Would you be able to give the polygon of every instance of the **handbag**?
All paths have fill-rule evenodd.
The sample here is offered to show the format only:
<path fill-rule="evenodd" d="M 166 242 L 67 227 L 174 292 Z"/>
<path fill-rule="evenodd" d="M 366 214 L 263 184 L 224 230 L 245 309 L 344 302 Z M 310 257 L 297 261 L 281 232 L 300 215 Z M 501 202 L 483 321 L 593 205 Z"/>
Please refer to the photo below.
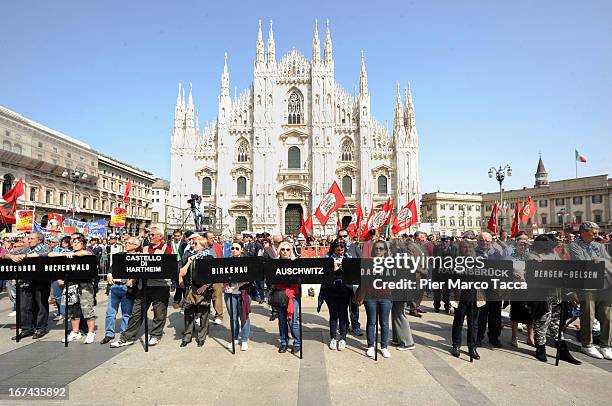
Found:
<path fill-rule="evenodd" d="M 289 302 L 289 299 L 284 289 L 280 290 L 276 289 L 273 289 L 270 294 L 268 300 L 269 305 L 273 307 L 286 308 Z"/>

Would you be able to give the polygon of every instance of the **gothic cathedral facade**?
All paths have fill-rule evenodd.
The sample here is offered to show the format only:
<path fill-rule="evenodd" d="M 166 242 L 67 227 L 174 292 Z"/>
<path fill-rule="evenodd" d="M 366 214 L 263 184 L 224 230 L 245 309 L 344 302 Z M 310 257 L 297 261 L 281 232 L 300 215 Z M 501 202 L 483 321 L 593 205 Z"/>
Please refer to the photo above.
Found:
<path fill-rule="evenodd" d="M 395 199 L 396 210 L 415 198 L 419 208 L 418 139 L 412 95 L 408 86 L 403 101 L 398 86 L 392 134 L 371 116 L 368 82 L 363 52 L 361 56 L 359 87 L 352 95 L 335 82 L 331 35 L 328 21 L 322 55 L 316 21 L 310 61 L 294 48 L 277 61 L 271 21 L 266 48 L 264 44 L 260 21 L 254 64 L 253 84 L 239 95 L 231 97 L 227 54 L 222 72 L 217 119 L 200 130 L 198 115 L 193 103 L 191 84 L 186 103 L 183 89 L 179 85 L 171 147 L 171 182 L 168 206 L 169 227 L 180 227 L 186 216 L 187 201 L 192 193 L 202 196 L 206 222 L 212 222 L 227 235 L 244 231 L 297 234 L 303 217 L 311 214 L 335 180 L 348 200 L 338 214 L 345 227 L 359 204 L 365 212 L 381 207 L 390 195 Z M 335 233 L 337 220 L 335 215 L 324 228 L 314 220 L 316 234 Z"/>

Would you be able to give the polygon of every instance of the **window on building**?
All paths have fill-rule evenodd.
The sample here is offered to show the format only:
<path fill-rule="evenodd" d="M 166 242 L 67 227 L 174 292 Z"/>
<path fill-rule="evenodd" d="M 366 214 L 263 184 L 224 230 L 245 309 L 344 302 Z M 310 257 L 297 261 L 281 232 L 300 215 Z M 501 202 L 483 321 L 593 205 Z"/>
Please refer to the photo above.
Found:
<path fill-rule="evenodd" d="M 295 146 L 293 146 L 288 149 L 288 168 L 293 169 L 300 169 L 301 165 L 300 149 Z"/>
<path fill-rule="evenodd" d="M 159 213 L 155 212 L 152 212 L 152 222 L 155 223 L 159 223 Z"/>
<path fill-rule="evenodd" d="M 572 202 L 573 200 L 573 204 L 577 205 L 581 205 L 583 200 L 581 196 L 574 196 Z"/>
<path fill-rule="evenodd" d="M 66 155 L 68 158 L 71 158 L 71 153 L 69 152 L 67 152 Z"/>
<path fill-rule="evenodd" d="M 115 183 L 113 182 L 110 183 L 111 187 L 111 191 L 113 191 L 114 193 L 115 189 Z"/>
<path fill-rule="evenodd" d="M 591 199 L 593 204 L 602 203 L 602 195 L 594 195 L 590 197 L 592 198 Z"/>
<path fill-rule="evenodd" d="M 352 178 L 347 175 L 342 178 L 342 192 L 345 196 L 348 195 L 352 195 Z"/>
<path fill-rule="evenodd" d="M 445 210 L 446 208 L 446 204 L 440 204 L 440 208 L 441 210 Z"/>
<path fill-rule="evenodd" d="M 461 211 L 464 211 L 465 210 L 465 206 L 463 205 L 458 205 L 458 209 Z"/>
<path fill-rule="evenodd" d="M 481 225 L 481 221 L 480 219 L 476 219 L 476 226 L 480 227 L 479 226 Z"/>
<path fill-rule="evenodd" d="M 353 141 L 349 139 L 345 139 L 341 147 L 341 160 L 344 161 L 351 161 L 353 160 L 354 150 L 354 145 Z"/>
<path fill-rule="evenodd" d="M 45 203 L 49 204 L 53 203 L 52 200 L 52 192 L 51 190 L 47 190 L 45 194 Z"/>
<path fill-rule="evenodd" d="M 510 209 L 513 210 L 515 206 L 515 203 L 511 203 L 510 205 Z"/>
<path fill-rule="evenodd" d="M 463 219 L 459 219 L 459 226 L 464 226 L 464 221 Z"/>
<path fill-rule="evenodd" d="M 472 227 L 473 226 L 473 222 L 472 219 L 468 219 L 467 222 L 468 227 Z"/>
<path fill-rule="evenodd" d="M 472 205 L 467 205 L 467 211 L 472 211 Z"/>
<path fill-rule="evenodd" d="M 476 213 L 477 212 L 480 212 L 481 211 L 481 207 L 477 205 L 475 208 Z"/>
<path fill-rule="evenodd" d="M 22 147 L 18 144 L 14 144 L 13 147 L 13 152 L 17 154 L 22 154 Z"/>
<path fill-rule="evenodd" d="M 10 191 L 13 186 L 14 177 L 10 174 L 5 174 L 3 178 L 2 189 L 2 195 L 4 195 Z"/>
<path fill-rule="evenodd" d="M 485 207 L 485 211 L 490 212 L 492 209 L 492 205 L 486 205 Z"/>
<path fill-rule="evenodd" d="M 541 225 L 547 225 L 547 217 L 544 215 L 542 215 L 541 218 Z"/>
<path fill-rule="evenodd" d="M 66 195 L 65 193 L 59 193 L 61 194 L 59 196 L 60 200 L 59 202 L 60 206 L 64 206 L 65 205 Z"/>
<path fill-rule="evenodd" d="M 32 188 L 30 189 L 30 193 L 29 200 L 32 201 L 36 201 L 37 199 L 37 190 L 36 188 Z"/>
<path fill-rule="evenodd" d="M 455 226 L 455 220 L 454 218 L 450 218 L 449 223 L 450 226 Z"/>
<path fill-rule="evenodd" d="M 106 200 L 102 200 L 102 211 L 107 211 L 107 202 Z"/>
<path fill-rule="evenodd" d="M 539 200 L 539 207 L 544 208 L 548 206 L 548 200 Z"/>
<path fill-rule="evenodd" d="M 556 198 L 555 201 L 555 205 L 558 206 L 563 206 L 565 203 L 565 199 L 563 198 Z"/>
<path fill-rule="evenodd" d="M 11 151 L 12 149 L 12 147 L 10 141 L 6 140 L 4 141 L 3 142 L 3 149 L 7 151 Z"/>
<path fill-rule="evenodd" d="M 245 196 L 247 193 L 247 181 L 245 177 L 241 176 L 237 178 L 237 195 L 240 196 Z"/>
<path fill-rule="evenodd" d="M 98 200 L 94 198 L 93 201 L 93 210 L 98 210 Z"/>
<path fill-rule="evenodd" d="M 87 197 L 83 197 L 82 204 L 83 209 L 88 209 L 88 199 Z"/>
<path fill-rule="evenodd" d="M 288 101 L 288 124 L 301 124 L 303 120 L 303 112 L 301 95 L 299 95 L 297 91 L 293 91 L 289 96 Z"/>
<path fill-rule="evenodd" d="M 52 161 L 54 165 L 58 165 L 58 160 L 56 159 L 52 159 Z"/>
<path fill-rule="evenodd" d="M 240 216 L 236 218 L 235 225 L 235 233 L 239 234 L 240 233 L 246 230 L 247 230 L 248 224 L 247 218 L 243 216 Z"/>
<path fill-rule="evenodd" d="M 602 223 L 602 215 L 598 213 L 597 213 L 595 214 L 594 215 L 594 222 L 598 223 Z"/>
<path fill-rule="evenodd" d="M 38 147 L 41 148 L 43 147 L 43 143 L 39 141 L 38 143 Z"/>
<path fill-rule="evenodd" d="M 446 220 L 445 218 L 441 218 L 440 221 L 440 225 L 442 226 L 446 226 Z"/>
<path fill-rule="evenodd" d="M 43 155 L 42 154 L 38 154 L 37 156 L 38 160 L 43 160 Z"/>
<path fill-rule="evenodd" d="M 377 193 L 380 194 L 387 194 L 388 192 L 388 181 L 387 177 L 383 175 L 379 175 L 377 179 Z"/>
<path fill-rule="evenodd" d="M 575 222 L 580 223 L 582 222 L 582 215 L 575 215 Z"/>
<path fill-rule="evenodd" d="M 212 185 L 212 181 L 210 177 L 204 177 L 202 180 L 202 195 L 205 196 L 211 196 Z"/>
<path fill-rule="evenodd" d="M 238 146 L 237 155 L 237 161 L 240 162 L 248 162 L 249 152 L 249 145 L 247 141 L 243 139 L 239 144 Z"/>
<path fill-rule="evenodd" d="M 5 130 L 5 135 L 8 137 L 10 137 L 10 131 L 9 130 Z"/>
<path fill-rule="evenodd" d="M 450 204 L 449 206 L 449 210 L 455 210 L 455 206 L 454 204 Z"/>

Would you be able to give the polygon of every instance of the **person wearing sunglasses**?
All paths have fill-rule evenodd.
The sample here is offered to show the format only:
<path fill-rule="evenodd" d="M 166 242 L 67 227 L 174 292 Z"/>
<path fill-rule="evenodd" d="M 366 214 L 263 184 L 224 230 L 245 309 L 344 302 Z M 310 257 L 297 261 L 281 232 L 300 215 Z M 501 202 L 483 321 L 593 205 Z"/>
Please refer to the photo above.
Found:
<path fill-rule="evenodd" d="M 230 323 L 233 323 L 234 329 L 234 334 L 233 338 L 236 344 L 240 344 L 241 351 L 247 351 L 250 331 L 250 321 L 249 317 L 251 302 L 249 291 L 250 282 L 237 282 L 239 283 L 223 284 L 225 304 L 229 311 L 231 306 L 231 318 Z M 230 247 L 230 257 L 241 257 L 245 256 L 244 243 L 238 240 L 234 240 Z M 231 349 L 231 342 L 229 346 Z"/>
<path fill-rule="evenodd" d="M 344 241 L 347 246 L 346 250 L 350 258 L 362 258 L 362 252 L 358 244 L 354 244 L 347 230 L 344 228 L 338 231 L 338 238 Z M 359 307 L 351 299 L 349 306 L 350 331 L 356 336 L 360 337 L 364 335 L 363 334 L 359 320 Z M 353 292 L 357 291 L 358 285 L 353 285 Z"/>
<path fill-rule="evenodd" d="M 378 298 L 376 299 L 369 299 L 364 302 L 364 306 L 366 310 L 366 328 L 367 346 L 366 355 L 371 358 L 375 358 L 375 334 L 377 316 L 380 330 L 380 338 L 381 354 L 386 358 L 392 357 L 388 349 L 389 339 L 389 320 L 393 302 L 389 299 Z M 384 257 L 389 256 L 389 250 L 386 241 L 378 240 L 373 244 L 371 252 L 371 257 Z"/>
<path fill-rule="evenodd" d="M 278 352 L 283 353 L 287 352 L 289 340 L 289 330 L 294 340 L 291 352 L 293 354 L 299 353 L 301 346 L 301 339 L 299 327 L 299 305 L 298 297 L 301 293 L 299 284 L 293 284 L 289 285 L 283 284 L 273 285 L 271 295 L 275 295 L 275 292 L 283 292 L 287 296 L 288 302 L 287 307 L 277 307 L 279 332 L 280 338 L 280 344 Z M 289 242 L 283 241 L 278 245 L 278 254 L 275 258 L 282 259 L 295 259 L 293 248 Z"/>
<path fill-rule="evenodd" d="M 332 258 L 335 264 L 334 273 L 334 282 L 330 284 L 325 284 L 321 286 L 320 295 L 326 303 L 328 307 L 330 320 L 329 319 L 330 336 L 329 349 L 341 351 L 346 348 L 346 337 L 349 325 L 348 308 L 353 294 L 352 285 L 348 285 L 344 284 L 342 278 L 338 272 L 342 267 L 342 262 L 343 258 L 351 258 L 346 251 L 346 242 L 339 238 L 331 242 L 330 250 L 325 256 L 325 258 Z M 336 340 L 339 332 L 339 341 Z"/>
<path fill-rule="evenodd" d="M 82 339 L 82 335 L 80 329 L 81 317 L 86 321 L 87 328 L 87 332 L 84 343 L 89 344 L 93 343 L 95 339 L 95 321 L 97 317 L 94 310 L 94 288 L 93 281 L 89 280 L 83 280 L 70 285 L 68 293 L 69 297 L 66 306 L 66 314 L 71 322 L 72 331 L 68 334 L 67 341 L 69 342 Z M 49 253 L 49 257 L 56 256 L 63 256 L 67 257 L 93 255 L 87 248 L 86 241 L 84 235 L 80 233 L 74 233 L 71 237 L 72 252 L 55 252 Z M 64 285 L 64 281 L 59 281 L 60 286 Z"/>

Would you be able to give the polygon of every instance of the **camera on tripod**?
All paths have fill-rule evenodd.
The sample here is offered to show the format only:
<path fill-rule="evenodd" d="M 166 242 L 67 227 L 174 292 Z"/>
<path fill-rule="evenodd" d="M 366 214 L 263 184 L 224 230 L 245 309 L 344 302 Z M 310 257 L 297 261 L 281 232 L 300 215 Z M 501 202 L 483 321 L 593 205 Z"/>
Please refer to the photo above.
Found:
<path fill-rule="evenodd" d="M 200 196 L 196 194 L 190 194 L 191 198 L 186 202 L 190 205 L 191 209 L 194 209 L 195 207 L 196 202 L 199 198 Z"/>

